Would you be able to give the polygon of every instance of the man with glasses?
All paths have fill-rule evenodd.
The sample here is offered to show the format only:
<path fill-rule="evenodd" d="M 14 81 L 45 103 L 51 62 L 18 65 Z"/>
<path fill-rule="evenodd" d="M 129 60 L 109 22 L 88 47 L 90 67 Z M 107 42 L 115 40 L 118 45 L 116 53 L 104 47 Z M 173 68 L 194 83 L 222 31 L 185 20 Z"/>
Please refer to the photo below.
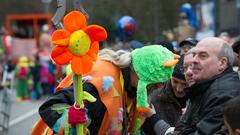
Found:
<path fill-rule="evenodd" d="M 180 54 L 183 55 L 189 51 L 187 50 L 189 50 L 194 47 L 195 47 L 198 42 L 199 41 L 193 38 L 188 38 L 184 40 L 179 43 L 180 50 Z"/>

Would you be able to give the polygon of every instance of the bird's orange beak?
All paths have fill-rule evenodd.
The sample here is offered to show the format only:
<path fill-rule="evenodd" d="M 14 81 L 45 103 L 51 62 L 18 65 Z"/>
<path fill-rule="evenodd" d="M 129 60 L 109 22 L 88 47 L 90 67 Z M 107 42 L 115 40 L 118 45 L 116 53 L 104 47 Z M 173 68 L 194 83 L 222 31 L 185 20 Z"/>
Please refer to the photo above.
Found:
<path fill-rule="evenodd" d="M 174 55 L 174 60 L 169 60 L 164 63 L 163 66 L 168 67 L 175 66 L 178 62 L 180 60 L 177 60 L 181 57 L 179 55 L 175 54 Z"/>

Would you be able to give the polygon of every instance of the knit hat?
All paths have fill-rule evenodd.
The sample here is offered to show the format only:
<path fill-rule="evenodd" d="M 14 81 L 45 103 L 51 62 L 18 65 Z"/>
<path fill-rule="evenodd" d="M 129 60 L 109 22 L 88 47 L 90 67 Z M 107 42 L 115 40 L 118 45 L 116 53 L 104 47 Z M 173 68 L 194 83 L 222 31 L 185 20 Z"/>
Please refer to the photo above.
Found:
<path fill-rule="evenodd" d="M 149 105 L 147 102 L 147 91 L 146 87 L 150 84 L 167 81 L 171 76 L 174 68 L 172 65 L 176 64 L 178 60 L 174 60 L 174 54 L 170 51 L 164 47 L 160 45 L 149 45 L 151 46 L 147 46 L 140 48 L 136 49 L 132 51 L 132 65 L 135 71 L 139 78 L 137 89 L 137 105 L 138 111 L 140 111 L 145 112 Z M 172 63 L 173 62 L 171 66 L 162 66 L 168 62 L 169 62 L 170 59 Z"/>
<path fill-rule="evenodd" d="M 158 42 L 157 43 L 157 44 L 162 45 L 164 47 L 165 47 L 172 52 L 174 52 L 174 48 L 172 43 L 169 41 L 163 40 Z"/>
<path fill-rule="evenodd" d="M 185 80 L 184 71 L 183 69 L 184 55 L 182 55 L 179 60 L 177 64 L 175 65 L 174 70 L 172 76 L 181 80 Z"/>

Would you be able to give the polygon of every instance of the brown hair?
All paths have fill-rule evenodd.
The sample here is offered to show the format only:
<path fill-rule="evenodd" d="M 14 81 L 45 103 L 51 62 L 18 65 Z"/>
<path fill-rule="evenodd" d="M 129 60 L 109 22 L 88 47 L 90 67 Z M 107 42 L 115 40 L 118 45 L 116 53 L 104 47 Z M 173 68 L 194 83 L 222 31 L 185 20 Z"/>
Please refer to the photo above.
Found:
<path fill-rule="evenodd" d="M 239 118 L 240 110 L 240 96 L 239 96 L 235 98 L 230 100 L 231 101 L 229 101 L 224 105 L 223 114 L 226 121 L 229 125 L 233 131 L 237 129 L 238 128 L 240 128 L 240 116 Z"/>

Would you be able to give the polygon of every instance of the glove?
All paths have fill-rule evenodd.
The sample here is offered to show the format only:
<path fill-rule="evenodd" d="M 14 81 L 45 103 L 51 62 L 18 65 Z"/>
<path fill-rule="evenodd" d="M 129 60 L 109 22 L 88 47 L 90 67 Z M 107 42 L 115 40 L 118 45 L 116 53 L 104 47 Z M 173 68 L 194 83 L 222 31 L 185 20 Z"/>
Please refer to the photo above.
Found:
<path fill-rule="evenodd" d="M 79 105 L 75 105 L 75 108 L 74 105 L 70 107 L 68 114 L 68 123 L 72 125 L 75 125 L 81 123 L 86 123 L 87 121 L 86 113 L 86 109 L 84 108 L 80 108 L 80 107 Z"/>

